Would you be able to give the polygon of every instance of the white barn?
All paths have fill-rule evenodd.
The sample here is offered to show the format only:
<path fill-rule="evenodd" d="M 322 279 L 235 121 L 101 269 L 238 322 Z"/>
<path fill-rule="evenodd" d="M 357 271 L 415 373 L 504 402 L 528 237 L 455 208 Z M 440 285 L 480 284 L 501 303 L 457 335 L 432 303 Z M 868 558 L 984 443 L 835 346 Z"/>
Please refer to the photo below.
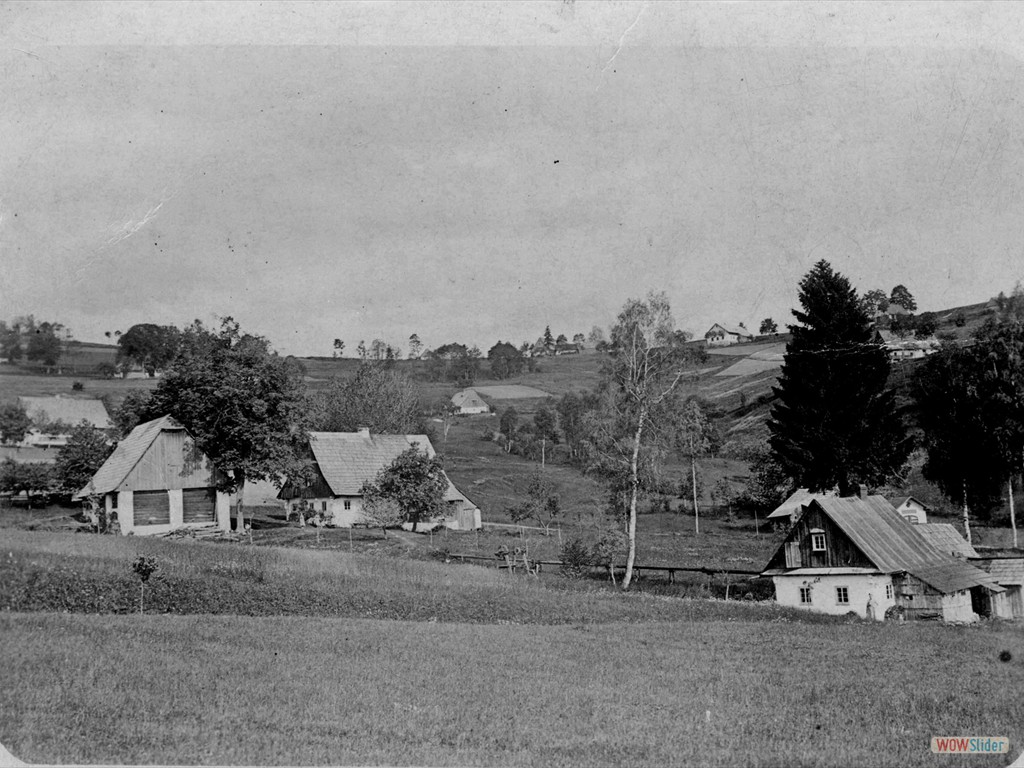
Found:
<path fill-rule="evenodd" d="M 230 529 L 230 496 L 217 488 L 225 478 L 204 453 L 197 451 L 187 430 L 169 415 L 137 426 L 122 440 L 86 486 L 75 495 L 74 499 L 101 496 L 108 516 L 116 515 L 122 534 L 150 535 L 167 533 L 180 528 L 214 528 L 226 531 Z"/>
<path fill-rule="evenodd" d="M 414 446 L 431 457 L 436 454 L 427 435 L 371 435 L 367 428 L 354 432 L 310 432 L 309 443 L 316 475 L 315 480 L 304 488 L 287 482 L 278 495 L 294 511 L 304 501 L 316 511 L 326 513 L 330 526 L 351 527 L 363 522 L 362 510 L 363 498 L 361 491 L 365 483 L 374 481 L 376 475 L 403 452 Z M 448 512 L 443 519 L 419 524 L 424 531 L 439 525 L 457 530 L 474 530 L 482 527 L 480 510 L 446 478 L 449 482 L 446 494 Z"/>

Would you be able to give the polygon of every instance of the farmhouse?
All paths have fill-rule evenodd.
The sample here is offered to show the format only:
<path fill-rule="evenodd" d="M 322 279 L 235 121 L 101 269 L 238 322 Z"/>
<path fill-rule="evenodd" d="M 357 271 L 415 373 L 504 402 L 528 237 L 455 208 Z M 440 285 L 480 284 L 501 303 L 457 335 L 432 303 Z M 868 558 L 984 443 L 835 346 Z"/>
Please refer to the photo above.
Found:
<path fill-rule="evenodd" d="M 56 395 L 47 397 L 35 397 L 25 396 L 19 397 L 19 402 L 34 424 L 20 444 L 21 446 L 52 447 L 61 447 L 67 444 L 71 435 L 62 430 L 57 432 L 46 428 L 50 425 L 59 424 L 68 427 L 79 426 L 83 421 L 100 430 L 112 429 L 113 425 L 105 406 L 101 400 L 92 398 L 75 398 Z"/>
<path fill-rule="evenodd" d="M 932 336 L 924 339 L 910 338 L 903 338 L 888 330 L 876 331 L 875 342 L 884 346 L 891 361 L 896 362 L 907 360 L 921 359 L 937 351 L 941 345 L 936 337 Z"/>
<path fill-rule="evenodd" d="M 1012 616 L 1005 590 L 985 572 L 935 548 L 881 496 L 821 497 L 810 500 L 762 574 L 773 578 L 778 603 L 834 615 L 852 613 L 875 620 L 895 614 L 910 619 L 936 619 L 959 622 L 975 621 L 978 615 L 1005 618 Z"/>
<path fill-rule="evenodd" d="M 371 435 L 367 428 L 354 432 L 310 432 L 309 446 L 314 465 L 315 481 L 301 488 L 287 482 L 277 496 L 293 509 L 297 509 L 302 500 L 328 515 L 331 525 L 348 528 L 362 522 L 362 487 L 371 481 L 401 453 L 414 445 L 431 457 L 436 455 L 427 435 Z M 450 513 L 433 524 L 459 530 L 473 530 L 481 527 L 480 509 L 459 491 L 449 479 L 446 497 Z"/>
<path fill-rule="evenodd" d="M 490 408 L 479 395 L 475 390 L 470 388 L 461 391 L 452 396 L 451 401 L 454 406 L 458 409 L 458 414 L 467 415 L 484 414 L 490 412 Z"/>
<path fill-rule="evenodd" d="M 725 346 L 739 343 L 752 341 L 754 337 L 752 333 L 742 324 L 736 327 L 728 326 L 716 323 L 705 333 L 704 337 L 708 346 Z"/>
<path fill-rule="evenodd" d="M 94 495 L 101 496 L 108 515 L 116 514 L 122 534 L 148 535 L 165 533 L 178 528 L 216 528 L 229 531 L 229 496 L 216 488 L 225 477 L 212 464 L 207 456 L 197 451 L 187 430 L 170 415 L 136 426 L 94 475 L 89 484 L 75 495 L 75 500 Z"/>

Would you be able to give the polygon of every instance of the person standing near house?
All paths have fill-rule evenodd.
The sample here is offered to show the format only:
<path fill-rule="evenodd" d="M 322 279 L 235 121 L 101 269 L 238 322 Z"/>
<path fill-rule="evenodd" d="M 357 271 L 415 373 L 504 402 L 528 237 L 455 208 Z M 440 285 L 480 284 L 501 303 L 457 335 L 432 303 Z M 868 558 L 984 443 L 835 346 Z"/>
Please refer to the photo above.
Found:
<path fill-rule="evenodd" d="M 870 593 L 868 599 L 866 606 L 866 618 L 873 621 L 876 619 L 876 612 L 875 605 L 873 601 L 873 597 Z"/>

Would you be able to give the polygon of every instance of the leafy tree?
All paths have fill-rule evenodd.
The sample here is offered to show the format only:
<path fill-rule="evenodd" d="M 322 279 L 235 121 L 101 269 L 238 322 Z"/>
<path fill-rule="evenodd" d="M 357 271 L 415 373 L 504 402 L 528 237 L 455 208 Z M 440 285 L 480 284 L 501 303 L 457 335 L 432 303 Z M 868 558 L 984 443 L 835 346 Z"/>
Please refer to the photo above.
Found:
<path fill-rule="evenodd" d="M 32 422 L 22 405 L 18 404 L 5 404 L 0 407 L 0 441 L 7 443 L 20 443 L 31 428 Z"/>
<path fill-rule="evenodd" d="M 152 413 L 150 393 L 146 390 L 138 389 L 128 390 L 119 406 L 113 409 L 109 409 L 119 439 L 123 439 L 140 423 L 147 419 Z"/>
<path fill-rule="evenodd" d="M 762 335 L 769 335 L 778 333 L 778 326 L 772 318 L 766 318 L 760 323 L 759 334 Z"/>
<path fill-rule="evenodd" d="M 581 348 L 582 348 L 584 344 L 586 339 L 584 333 L 575 333 L 572 340 L 574 344 Z"/>
<path fill-rule="evenodd" d="M 357 354 L 360 360 L 366 361 L 368 358 L 368 352 L 364 341 L 360 340 L 357 346 Z"/>
<path fill-rule="evenodd" d="M 371 493 L 371 496 L 364 496 L 362 510 L 363 522 L 372 527 L 381 528 L 383 538 L 387 538 L 386 529 L 400 526 L 405 521 L 406 516 L 399 502 L 395 499 Z"/>
<path fill-rule="evenodd" d="M 767 510 L 776 508 L 793 490 L 792 480 L 775 460 L 774 454 L 769 450 L 763 450 L 758 452 L 750 462 L 751 473 L 746 484 L 745 497 L 748 502 L 758 509 Z"/>
<path fill-rule="evenodd" d="M 937 328 L 937 320 L 935 314 L 930 312 L 926 312 L 917 317 L 914 330 L 915 338 L 920 339 L 926 339 L 935 335 Z"/>
<path fill-rule="evenodd" d="M 459 343 L 447 343 L 426 354 L 428 376 L 435 381 L 452 381 L 465 386 L 471 385 L 478 375 L 481 356 L 480 350 L 475 347 L 469 348 Z"/>
<path fill-rule="evenodd" d="M 595 345 L 600 342 L 605 342 L 605 335 L 603 329 L 598 326 L 594 325 L 591 330 L 588 336 L 588 341 Z"/>
<path fill-rule="evenodd" d="M 594 410 L 597 406 L 597 398 L 592 394 L 579 395 L 573 392 L 568 392 L 557 403 L 556 408 L 558 415 L 558 420 L 565 440 L 569 447 L 570 458 L 579 459 L 588 434 L 585 422 L 586 413 Z"/>
<path fill-rule="evenodd" d="M 506 452 L 510 452 L 516 436 L 519 415 L 514 407 L 510 406 L 502 412 L 499 421 L 499 426 L 501 433 L 505 436 L 506 444 Z"/>
<path fill-rule="evenodd" d="M 363 486 L 363 496 L 373 504 L 382 498 L 394 501 L 400 508 L 404 521 L 411 522 L 415 532 L 418 524 L 443 515 L 445 511 L 448 482 L 441 459 L 436 455 L 431 457 L 414 445 L 394 458 L 391 464 L 380 471 L 373 482 Z"/>
<path fill-rule="evenodd" d="M 613 585 L 615 584 L 615 571 L 614 567 L 617 559 L 621 558 L 622 554 L 626 547 L 625 535 L 619 530 L 612 528 L 605 528 L 591 549 L 591 556 L 590 560 L 593 564 L 607 568 Z"/>
<path fill-rule="evenodd" d="M 118 347 L 117 362 L 139 365 L 149 376 L 155 375 L 156 371 L 165 369 L 171 362 L 177 353 L 181 335 L 180 331 L 175 326 L 160 326 L 148 323 L 134 325 L 119 338 Z"/>
<path fill-rule="evenodd" d="M 894 393 L 886 389 L 890 361 L 883 346 L 872 343 L 873 332 L 863 306 L 846 277 L 834 271 L 827 261 L 822 260 L 801 280 L 799 297 L 802 309 L 793 311 L 799 325 L 791 326 L 792 340 L 788 343 L 769 423 L 770 441 L 777 463 L 800 485 L 817 492 L 838 486 L 842 494 L 850 494 L 859 483 L 880 486 L 903 466 L 912 445 L 896 409 Z"/>
<path fill-rule="evenodd" d="M 244 531 L 244 515 L 241 501 L 245 483 L 249 479 L 279 482 L 282 476 L 299 473 L 306 465 L 299 452 L 307 438 L 303 379 L 295 366 L 272 351 L 266 338 L 241 332 L 238 323 L 226 316 L 218 331 L 209 330 L 198 319 L 183 332 L 180 353 L 151 396 L 151 415 L 171 414 L 189 430 L 198 449 L 205 453 L 228 476 L 224 490 L 238 492 L 236 512 L 239 532 Z"/>
<path fill-rule="evenodd" d="M 965 312 L 962 309 L 953 314 L 953 322 L 956 328 L 961 328 L 966 325 L 967 319 Z"/>
<path fill-rule="evenodd" d="M 552 526 L 561 515 L 560 501 L 556 486 L 548 476 L 540 472 L 534 472 L 528 478 L 525 501 L 507 510 L 510 519 L 515 523 L 530 519 L 534 520 L 539 526 L 543 527 L 547 536 Z"/>
<path fill-rule="evenodd" d="M 645 300 L 629 299 L 619 314 L 612 330 L 612 353 L 604 372 L 603 383 L 602 413 L 595 423 L 590 440 L 594 453 L 593 469 L 608 483 L 611 493 L 625 502 L 625 523 L 628 541 L 628 552 L 622 586 L 627 590 L 631 584 L 636 554 L 637 503 L 643 490 L 645 472 L 656 472 L 663 454 L 663 447 L 672 437 L 662 426 L 670 424 L 677 388 L 689 360 L 686 349 L 676 342 L 671 308 L 665 293 L 652 293 Z"/>
<path fill-rule="evenodd" d="M 869 320 L 872 320 L 879 312 L 883 312 L 888 308 L 889 302 L 888 296 L 884 290 L 880 289 L 874 289 L 867 292 L 862 299 L 862 303 Z"/>
<path fill-rule="evenodd" d="M 542 406 L 535 414 L 533 419 L 537 436 L 556 444 L 558 443 L 557 417 L 554 411 L 546 406 Z"/>
<path fill-rule="evenodd" d="M 568 340 L 565 334 L 559 334 L 555 341 L 556 345 L 560 345 L 567 344 Z"/>
<path fill-rule="evenodd" d="M 333 357 L 337 358 L 342 357 L 345 345 L 344 341 L 339 338 L 335 338 L 333 342 Z"/>
<path fill-rule="evenodd" d="M 419 359 L 423 352 L 423 345 L 417 334 L 414 333 L 409 336 L 409 346 L 408 359 Z"/>
<path fill-rule="evenodd" d="M 555 344 L 554 338 L 550 329 L 550 326 L 546 326 L 542 339 L 543 347 L 549 351 L 553 349 Z"/>
<path fill-rule="evenodd" d="M 901 315 L 897 314 L 892 317 L 889 323 L 889 330 L 900 338 L 903 339 L 914 333 L 917 323 L 916 319 L 911 315 Z"/>
<path fill-rule="evenodd" d="M 0 492 L 15 494 L 25 492 L 31 505 L 32 494 L 46 494 L 51 490 L 53 483 L 51 465 L 43 464 L 20 463 L 8 458 L 0 462 Z"/>
<path fill-rule="evenodd" d="M 699 534 L 698 481 L 697 459 L 706 456 L 711 452 L 715 428 L 698 401 L 694 398 L 690 398 L 684 404 L 677 417 L 677 445 L 681 454 L 689 460 L 690 466 L 692 499 L 695 523 L 695 532 Z"/>
<path fill-rule="evenodd" d="M 522 372 L 525 361 L 521 352 L 510 343 L 498 341 L 488 352 L 487 357 L 489 361 L 492 376 L 497 379 L 505 379 L 517 375 Z"/>
<path fill-rule="evenodd" d="M 355 375 L 346 381 L 334 377 L 325 391 L 312 396 L 316 403 L 311 410 L 309 422 L 315 430 L 350 432 L 366 426 L 372 433 L 389 434 L 423 433 L 425 429 L 420 402 L 412 383 L 406 376 L 383 363 L 367 361 L 360 363 Z"/>
<path fill-rule="evenodd" d="M 24 351 L 21 345 L 21 338 L 20 329 L 15 325 L 9 327 L 5 322 L 0 321 L 0 356 L 6 357 L 10 362 L 15 363 L 20 360 L 23 355 Z"/>
<path fill-rule="evenodd" d="M 894 287 L 889 298 L 889 305 L 895 304 L 901 306 L 909 312 L 914 312 L 917 308 L 916 302 L 910 292 L 905 285 L 900 284 Z"/>
<path fill-rule="evenodd" d="M 57 489 L 62 493 L 71 495 L 86 487 L 96 472 L 112 452 L 113 447 L 102 432 L 96 429 L 87 422 L 83 422 L 72 429 L 67 444 L 58 450 L 53 470 L 53 476 Z"/>
<path fill-rule="evenodd" d="M 38 361 L 48 368 L 56 366 L 62 354 L 62 344 L 55 332 L 61 328 L 60 324 L 41 323 L 29 337 L 26 356 L 29 361 Z"/>
<path fill-rule="evenodd" d="M 371 342 L 370 349 L 370 356 L 373 360 L 380 361 L 386 359 L 386 351 L 388 346 L 386 342 L 381 339 L 377 338 Z"/>

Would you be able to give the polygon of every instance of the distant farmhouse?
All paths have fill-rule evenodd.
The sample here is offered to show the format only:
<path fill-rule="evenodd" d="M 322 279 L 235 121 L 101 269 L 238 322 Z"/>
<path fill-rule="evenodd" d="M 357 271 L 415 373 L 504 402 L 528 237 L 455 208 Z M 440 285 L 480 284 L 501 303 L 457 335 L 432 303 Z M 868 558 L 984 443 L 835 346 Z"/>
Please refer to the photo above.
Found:
<path fill-rule="evenodd" d="M 354 432 L 310 432 L 309 442 L 316 478 L 310 485 L 301 488 L 286 482 L 278 497 L 295 510 L 303 500 L 317 511 L 327 513 L 330 525 L 348 527 L 362 523 L 363 485 L 370 482 L 400 454 L 414 445 L 432 458 L 435 453 L 427 435 L 371 435 L 367 428 Z M 448 513 L 444 518 L 419 526 L 423 531 L 438 526 L 459 530 L 473 530 L 482 527 L 480 509 L 458 490 L 449 478 L 446 498 Z"/>
<path fill-rule="evenodd" d="M 727 326 L 716 323 L 705 333 L 704 337 L 708 346 L 725 346 L 740 343 L 753 341 L 754 336 L 742 323 L 737 327 Z"/>
<path fill-rule="evenodd" d="M 461 391 L 452 396 L 451 401 L 454 406 L 458 409 L 458 413 L 464 415 L 472 415 L 489 413 L 490 409 L 486 402 L 483 400 L 475 390 L 470 388 Z"/>
<path fill-rule="evenodd" d="M 1006 590 L 987 573 L 948 553 L 936 549 L 918 529 L 897 512 L 883 497 L 863 495 L 855 497 L 816 497 L 807 504 L 762 574 L 773 578 L 779 604 L 837 615 L 849 613 L 878 620 L 892 614 L 911 619 L 937 619 L 954 622 L 971 622 L 980 616 L 1012 618 L 1012 608 Z"/>
<path fill-rule="evenodd" d="M 925 524 L 930 510 L 926 505 L 912 496 L 908 496 L 891 500 L 892 505 L 896 508 L 896 511 L 913 524 Z"/>
<path fill-rule="evenodd" d="M 230 498 L 217 488 L 225 478 L 204 453 L 197 452 L 186 429 L 169 415 L 137 426 L 117 447 L 88 484 L 75 495 L 74 499 L 101 496 L 108 515 L 116 513 L 122 534 L 149 535 L 166 533 L 179 528 L 214 528 L 226 531 L 230 528 Z"/>
<path fill-rule="evenodd" d="M 898 335 L 888 330 L 880 330 L 876 332 L 875 342 L 884 346 L 891 361 L 896 362 L 904 360 L 919 359 L 923 358 L 939 350 L 940 342 L 934 336 L 923 339 L 911 338 L 902 338 Z"/>
<path fill-rule="evenodd" d="M 75 427 L 84 421 L 100 431 L 110 429 L 114 426 L 102 401 L 98 399 L 74 398 L 57 395 L 48 397 L 37 397 L 25 396 L 19 397 L 19 402 L 34 425 L 19 445 L 25 447 L 61 447 L 67 444 L 70 436 L 66 431 L 56 432 L 42 429 L 49 425 L 58 423 L 67 427 Z"/>

